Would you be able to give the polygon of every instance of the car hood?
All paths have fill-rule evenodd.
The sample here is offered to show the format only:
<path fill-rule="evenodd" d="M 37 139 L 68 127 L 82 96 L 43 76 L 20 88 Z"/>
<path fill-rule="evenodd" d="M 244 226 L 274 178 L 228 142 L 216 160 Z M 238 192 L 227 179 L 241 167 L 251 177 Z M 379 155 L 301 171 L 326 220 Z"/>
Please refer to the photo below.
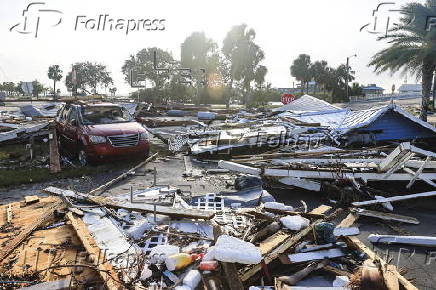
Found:
<path fill-rule="evenodd" d="M 95 125 L 84 125 L 84 132 L 90 135 L 108 136 L 117 135 L 131 134 L 135 134 L 146 131 L 144 127 L 140 124 L 136 122 L 128 122 L 124 123 L 101 124 Z"/>

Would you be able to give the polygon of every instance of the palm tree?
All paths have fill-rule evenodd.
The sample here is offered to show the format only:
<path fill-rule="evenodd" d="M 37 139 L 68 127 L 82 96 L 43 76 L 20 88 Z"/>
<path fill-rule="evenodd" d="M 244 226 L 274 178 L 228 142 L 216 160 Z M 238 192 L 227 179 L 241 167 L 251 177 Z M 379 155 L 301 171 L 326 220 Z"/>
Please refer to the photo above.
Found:
<path fill-rule="evenodd" d="M 315 80 L 315 85 L 314 92 L 316 92 L 317 88 L 317 86 L 323 87 L 325 91 L 325 86 L 328 78 L 327 74 L 328 65 L 327 61 L 323 60 L 319 61 L 315 61 L 310 67 L 310 69 L 314 82 Z"/>
<path fill-rule="evenodd" d="M 49 67 L 48 75 L 49 79 L 52 79 L 54 83 L 53 86 L 54 97 L 56 100 L 56 82 L 61 80 L 63 76 L 62 75 L 62 71 L 59 67 L 59 65 L 53 65 Z"/>
<path fill-rule="evenodd" d="M 312 74 L 310 68 L 312 64 L 311 61 L 310 56 L 306 54 L 300 54 L 297 59 L 294 60 L 292 65 L 290 66 L 290 70 L 291 76 L 293 76 L 296 80 L 301 82 L 301 91 L 303 94 L 304 90 L 304 87 L 309 85 L 308 84 L 312 77 Z"/>
<path fill-rule="evenodd" d="M 377 73 L 388 71 L 393 73 L 401 70 L 403 74 L 410 73 L 422 78 L 422 101 L 420 118 L 425 121 L 427 120 L 427 112 L 432 84 L 432 79 L 436 66 L 436 28 L 427 30 L 429 17 L 434 17 L 436 14 L 436 7 L 431 3 L 434 1 L 428 0 L 424 5 L 417 3 L 409 3 L 402 7 L 402 17 L 399 24 L 390 29 L 387 35 L 379 37 L 378 40 L 387 40 L 390 46 L 374 55 L 369 65 L 374 66 Z"/>

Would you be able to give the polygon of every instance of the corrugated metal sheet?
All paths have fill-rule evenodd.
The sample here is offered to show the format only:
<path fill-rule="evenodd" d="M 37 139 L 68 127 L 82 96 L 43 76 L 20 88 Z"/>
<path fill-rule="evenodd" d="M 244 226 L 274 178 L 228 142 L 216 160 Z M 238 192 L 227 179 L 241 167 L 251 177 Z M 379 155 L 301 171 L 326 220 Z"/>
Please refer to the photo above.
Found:
<path fill-rule="evenodd" d="M 436 137 L 436 128 L 430 124 L 419 119 L 395 105 L 389 105 L 387 106 L 359 111 L 346 110 L 299 114 L 288 114 L 287 116 L 304 122 L 313 123 L 319 123 L 334 130 L 339 135 L 343 135 L 353 130 L 358 130 L 362 132 L 375 132 L 375 140 L 395 140 L 408 139 Z"/>
<path fill-rule="evenodd" d="M 322 126 L 334 129 L 338 128 L 342 123 L 346 116 L 350 111 L 348 108 L 343 110 L 339 110 L 319 112 L 307 113 L 299 114 L 295 114 L 288 112 L 282 113 L 278 116 L 290 117 L 306 123 L 318 123 Z"/>
<path fill-rule="evenodd" d="M 331 104 L 327 102 L 316 98 L 309 95 L 304 95 L 292 102 L 279 108 L 273 109 L 273 111 L 277 112 L 281 112 L 290 111 L 295 113 L 306 112 L 316 112 L 325 111 L 340 110 L 340 108 Z"/>

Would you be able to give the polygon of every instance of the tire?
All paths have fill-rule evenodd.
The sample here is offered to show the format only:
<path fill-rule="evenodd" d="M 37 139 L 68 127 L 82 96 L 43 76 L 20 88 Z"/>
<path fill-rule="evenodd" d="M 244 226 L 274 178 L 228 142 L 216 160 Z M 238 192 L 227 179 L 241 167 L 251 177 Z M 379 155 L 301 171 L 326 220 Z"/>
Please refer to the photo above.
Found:
<path fill-rule="evenodd" d="M 88 165 L 89 163 L 88 157 L 86 153 L 83 148 L 81 148 L 78 153 L 78 159 L 80 166 L 84 167 Z"/>

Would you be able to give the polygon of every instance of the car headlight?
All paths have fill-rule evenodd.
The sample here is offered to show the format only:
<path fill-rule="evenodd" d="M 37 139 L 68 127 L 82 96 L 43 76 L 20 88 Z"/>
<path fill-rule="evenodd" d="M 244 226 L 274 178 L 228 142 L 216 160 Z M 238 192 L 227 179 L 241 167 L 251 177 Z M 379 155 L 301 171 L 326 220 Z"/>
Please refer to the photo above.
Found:
<path fill-rule="evenodd" d="M 143 132 L 139 134 L 140 141 L 141 140 L 148 140 L 149 138 L 149 136 L 147 132 Z"/>
<path fill-rule="evenodd" d="M 89 138 L 90 142 L 94 144 L 99 144 L 106 143 L 106 137 L 102 136 L 101 136 L 90 135 Z"/>

